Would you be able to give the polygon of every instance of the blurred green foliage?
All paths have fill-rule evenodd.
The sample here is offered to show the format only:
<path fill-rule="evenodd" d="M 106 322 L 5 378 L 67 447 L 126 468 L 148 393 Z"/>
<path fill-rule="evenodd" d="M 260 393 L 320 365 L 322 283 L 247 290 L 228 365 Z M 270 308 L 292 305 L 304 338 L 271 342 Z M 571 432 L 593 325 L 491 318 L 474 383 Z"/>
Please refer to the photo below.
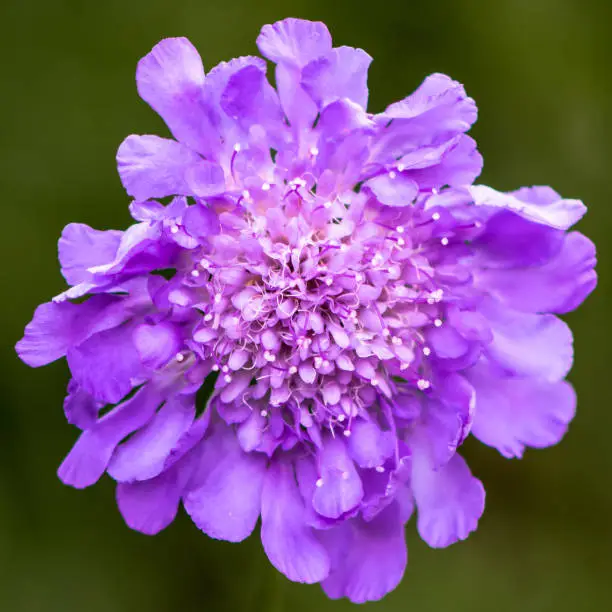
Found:
<path fill-rule="evenodd" d="M 292 585 L 269 568 L 256 535 L 240 546 L 207 540 L 183 515 L 159 537 L 151 538 L 129 531 L 116 509 L 109 479 L 81 493 L 62 486 L 54 472 L 78 434 L 65 423 L 61 407 L 68 371 L 63 362 L 34 373 L 18 361 L 12 348 L 36 305 L 64 289 L 56 261 L 56 240 L 63 226 L 74 219 L 100 228 L 123 227 L 128 223 L 127 200 L 113 166 L 116 147 L 128 133 L 164 133 L 163 122 L 135 95 L 135 62 L 164 36 L 187 35 L 199 49 L 208 69 L 222 59 L 256 52 L 254 41 L 261 25 L 290 15 L 327 21 L 336 43 L 364 47 L 375 59 L 370 72 L 371 108 L 377 110 L 412 91 L 427 73 L 443 71 L 463 82 L 482 110 L 474 132 L 486 161 L 482 181 L 505 190 L 524 184 L 550 183 L 564 195 L 583 198 L 591 210 L 579 228 L 598 243 L 601 281 L 598 291 L 579 312 L 568 317 L 576 336 L 577 361 L 571 376 L 579 395 L 579 412 L 563 445 L 544 451 L 528 451 L 523 461 L 506 461 L 490 450 L 469 441 L 466 451 L 474 472 L 484 480 L 488 491 L 487 510 L 477 533 L 463 543 L 441 551 L 428 550 L 409 527 L 410 564 L 401 587 L 382 602 L 365 607 L 382 611 L 601 611 L 611 607 L 612 510 L 610 432 L 612 428 L 610 288 L 612 210 L 610 192 L 612 81 L 610 77 L 612 4 L 606 0 L 439 0 L 435 2 L 340 0 L 235 1 L 175 0 L 4 0 L 1 5 L 0 190 L 2 197 L 2 298 L 0 408 L 0 610 L 7 612 L 260 611 L 349 610 L 351 604 L 327 601 L 318 588 Z"/>

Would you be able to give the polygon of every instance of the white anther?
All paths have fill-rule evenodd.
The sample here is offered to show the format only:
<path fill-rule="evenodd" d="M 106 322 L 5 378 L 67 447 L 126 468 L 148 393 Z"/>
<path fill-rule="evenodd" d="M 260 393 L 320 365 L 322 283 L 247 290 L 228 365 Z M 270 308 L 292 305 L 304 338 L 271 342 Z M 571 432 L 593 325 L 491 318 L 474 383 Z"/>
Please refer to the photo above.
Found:
<path fill-rule="evenodd" d="M 380 263 L 382 263 L 383 258 L 381 254 L 380 253 L 376 253 L 372 259 L 372 264 L 376 266 L 377 265 Z"/>
<path fill-rule="evenodd" d="M 221 369 L 221 371 L 225 373 L 229 372 L 229 367 L 227 365 L 223 365 Z"/>
<path fill-rule="evenodd" d="M 260 412 L 260 414 L 262 417 L 266 417 L 268 415 L 268 411 L 266 409 L 262 409 Z"/>
<path fill-rule="evenodd" d="M 403 342 L 401 338 L 397 336 L 394 336 L 392 339 L 392 343 L 397 346 L 402 345 L 402 341 Z"/>
<path fill-rule="evenodd" d="M 341 414 L 337 417 L 338 422 L 342 423 L 343 422 L 344 422 L 346 418 L 345 415 Z"/>
<path fill-rule="evenodd" d="M 378 386 L 379 382 L 377 378 L 376 379 L 375 377 L 370 380 L 372 386 Z"/>
<path fill-rule="evenodd" d="M 347 429 L 348 430 L 344 430 L 343 435 L 346 437 L 350 437 L 351 435 L 351 431 Z"/>
<path fill-rule="evenodd" d="M 210 262 L 206 259 L 204 258 L 200 260 L 200 264 L 203 268 L 208 269 L 210 265 Z"/>
<path fill-rule="evenodd" d="M 317 156 L 319 153 L 319 151 L 317 147 L 311 147 L 310 150 L 310 154 L 313 156 Z"/>
<path fill-rule="evenodd" d="M 348 249 L 348 245 L 344 244 L 341 244 L 340 247 L 340 251 L 342 252 L 346 252 Z"/>
<path fill-rule="evenodd" d="M 178 233 L 179 229 L 180 228 L 176 225 L 172 225 L 171 228 L 170 232 L 174 234 Z"/>
<path fill-rule="evenodd" d="M 399 269 L 397 266 L 391 266 L 389 269 L 389 273 L 394 276 L 400 275 L 399 274 L 400 270 Z"/>
<path fill-rule="evenodd" d="M 446 237 L 442 237 L 440 241 L 443 246 L 447 246 L 449 243 L 449 239 Z"/>
<path fill-rule="evenodd" d="M 383 328 L 382 335 L 385 337 L 387 337 L 391 335 L 390 329 L 386 328 L 384 330 Z"/>
<path fill-rule="evenodd" d="M 361 273 L 357 273 L 355 276 L 355 279 L 357 283 L 363 282 L 364 278 L 364 277 Z"/>
<path fill-rule="evenodd" d="M 175 357 L 176 361 L 178 362 L 182 362 L 185 358 L 185 356 L 181 353 L 177 353 Z"/>
<path fill-rule="evenodd" d="M 385 469 L 384 466 L 378 466 L 375 468 L 378 473 L 384 473 Z"/>
<path fill-rule="evenodd" d="M 441 327 L 443 323 L 441 319 L 435 319 L 434 322 L 435 327 Z"/>
<path fill-rule="evenodd" d="M 347 481 L 350 475 L 348 471 L 343 471 L 342 474 L 342 479 Z"/>
<path fill-rule="evenodd" d="M 269 191 L 271 189 L 271 185 L 268 183 L 266 182 L 262 185 L 261 189 L 264 191 Z"/>
<path fill-rule="evenodd" d="M 433 213 L 432 218 L 435 222 L 436 221 L 440 219 L 440 215 L 437 211 L 436 213 Z"/>
<path fill-rule="evenodd" d="M 213 315 L 211 313 L 207 313 L 204 317 L 204 321 L 208 322 L 209 321 L 213 319 Z"/>
<path fill-rule="evenodd" d="M 220 368 L 218 364 L 215 364 L 212 366 L 212 370 L 215 371 L 219 371 Z"/>
<path fill-rule="evenodd" d="M 322 478 L 318 478 L 315 484 L 317 488 L 319 488 L 323 486 L 324 482 Z"/>
<path fill-rule="evenodd" d="M 325 209 L 327 209 L 331 208 L 332 204 L 332 202 L 330 201 L 326 201 L 323 205 Z"/>
<path fill-rule="evenodd" d="M 241 148 L 241 147 L 240 143 L 236 143 L 233 147 L 235 152 L 240 152 Z"/>
<path fill-rule="evenodd" d="M 398 245 L 401 246 L 405 245 L 405 241 L 404 239 L 400 237 L 397 241 Z"/>
<path fill-rule="evenodd" d="M 401 163 L 397 164 L 397 169 L 400 173 L 401 172 L 405 169 L 405 166 L 402 164 Z"/>
<path fill-rule="evenodd" d="M 191 275 L 194 277 L 198 277 L 200 274 L 201 273 L 197 270 L 192 270 Z"/>
<path fill-rule="evenodd" d="M 216 303 L 220 303 L 222 299 L 222 294 L 218 293 L 214 295 L 214 302 Z"/>
<path fill-rule="evenodd" d="M 428 380 L 424 379 L 419 379 L 417 382 L 417 387 L 422 391 L 427 389 L 430 387 L 430 383 Z"/>
<path fill-rule="evenodd" d="M 250 193 L 247 189 L 243 190 L 242 195 L 244 198 L 248 200 L 250 197 Z"/>
<path fill-rule="evenodd" d="M 232 376 L 230 374 L 226 374 L 224 377 L 225 382 L 229 383 L 230 382 L 232 381 Z"/>
<path fill-rule="evenodd" d="M 329 277 L 325 279 L 325 283 L 327 286 L 331 286 L 333 283 L 333 279 L 330 277 Z"/>
<path fill-rule="evenodd" d="M 276 359 L 275 355 L 274 355 L 269 351 L 265 351 L 264 354 L 264 359 L 269 362 L 274 362 Z"/>
<path fill-rule="evenodd" d="M 289 369 L 289 373 L 292 374 L 296 374 L 298 370 L 299 369 L 295 366 L 291 366 Z"/>
<path fill-rule="evenodd" d="M 423 347 L 422 351 L 425 356 L 429 356 L 431 354 L 431 350 L 428 346 L 424 346 L 426 347 Z"/>
<path fill-rule="evenodd" d="M 397 226 L 396 228 L 396 232 L 400 234 L 403 234 L 404 232 L 404 227 L 402 226 Z"/>
<path fill-rule="evenodd" d="M 316 368 L 320 368 L 323 362 L 322 358 L 318 356 L 314 358 L 314 364 Z"/>
<path fill-rule="evenodd" d="M 395 171 L 390 171 L 388 174 L 388 175 L 390 179 L 394 179 L 398 176 L 397 175 Z"/>

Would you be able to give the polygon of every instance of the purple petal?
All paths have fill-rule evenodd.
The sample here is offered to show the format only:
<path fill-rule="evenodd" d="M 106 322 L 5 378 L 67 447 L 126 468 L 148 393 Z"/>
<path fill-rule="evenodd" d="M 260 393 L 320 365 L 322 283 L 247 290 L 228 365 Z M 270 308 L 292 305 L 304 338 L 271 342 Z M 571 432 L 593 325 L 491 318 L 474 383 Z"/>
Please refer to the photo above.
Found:
<path fill-rule="evenodd" d="M 218 138 L 212 126 L 209 107 L 206 103 L 203 89 L 205 78 L 201 59 L 197 51 L 186 38 L 168 38 L 157 44 L 152 51 L 140 60 L 136 74 L 139 95 L 163 118 L 175 138 L 192 149 L 204 155 L 210 154 L 215 148 L 215 142 Z"/>
<path fill-rule="evenodd" d="M 261 536 L 264 549 L 272 565 L 291 580 L 310 584 L 320 582 L 326 578 L 329 572 L 329 558 L 323 546 L 315 536 L 314 530 L 306 525 L 305 510 L 295 478 L 293 466 L 276 461 L 271 464 L 266 475 L 263 489 L 261 509 L 262 519 Z"/>
<path fill-rule="evenodd" d="M 395 441 L 392 432 L 382 432 L 378 425 L 370 421 L 365 421 L 360 419 L 352 423 L 351 428 L 351 435 L 348 441 L 348 449 L 351 457 L 361 468 L 374 468 L 383 465 L 387 459 L 393 455 L 395 448 Z"/>
<path fill-rule="evenodd" d="M 118 507 L 126 523 L 130 528 L 148 535 L 155 535 L 172 523 L 177 514 L 181 496 L 186 482 L 190 475 L 191 463 L 189 459 L 176 465 L 153 479 L 134 483 L 118 483 L 116 491 L 116 496 Z"/>
<path fill-rule="evenodd" d="M 201 443 L 196 473 L 183 502 L 186 510 L 196 525 L 211 537 L 234 542 L 244 540 L 252 533 L 260 513 L 261 505 L 261 494 L 266 467 L 266 461 L 264 455 L 243 452 L 232 429 L 223 425 L 218 425 L 210 436 Z"/>
<path fill-rule="evenodd" d="M 564 381 L 554 382 L 512 377 L 504 377 L 497 375 L 484 365 L 480 365 L 471 369 L 468 375 L 476 390 L 477 398 L 477 409 L 472 431 L 479 440 L 495 448 L 506 457 L 522 457 L 525 446 L 541 448 L 553 445 L 559 442 L 567 430 L 568 425 L 575 413 L 576 401 L 575 393 L 570 384 Z"/>
<path fill-rule="evenodd" d="M 157 369 L 165 364 L 178 353 L 181 347 L 181 342 L 180 329 L 175 325 L 168 321 L 152 325 L 143 323 L 134 329 L 132 335 L 134 346 L 142 363 L 148 368 Z"/>
<path fill-rule="evenodd" d="M 527 201 L 519 198 L 516 194 L 502 193 L 484 185 L 478 185 L 468 188 L 476 205 L 508 210 L 531 221 L 559 229 L 566 230 L 577 222 L 586 212 L 586 208 L 580 200 L 564 199 L 559 196 L 553 202 L 543 203 L 539 201 Z M 525 197 L 529 192 L 521 192 Z"/>
<path fill-rule="evenodd" d="M 597 283 L 597 275 L 594 269 L 596 262 L 594 245 L 589 239 L 577 232 L 573 232 L 564 237 L 560 252 L 546 264 L 541 266 L 516 269 L 491 269 L 480 272 L 478 278 L 479 285 L 485 288 L 511 308 L 527 312 L 539 312 L 566 313 L 578 307 L 594 289 Z"/>
<path fill-rule="evenodd" d="M 69 350 L 67 354 L 67 361 L 74 379 L 83 389 L 98 399 L 110 403 L 117 403 L 139 382 L 144 373 L 139 355 L 132 340 L 132 326 L 125 325 L 96 334 L 78 346 Z"/>
<path fill-rule="evenodd" d="M 392 171 L 392 172 L 377 176 L 364 183 L 364 187 L 368 188 L 380 203 L 390 206 L 397 207 L 401 207 L 410 206 L 413 202 L 419 191 L 419 186 L 410 178 L 406 175 Z"/>
<path fill-rule="evenodd" d="M 346 597 L 354 603 L 362 603 L 380 600 L 388 593 L 397 587 L 403 576 L 407 562 L 407 549 L 405 541 L 404 528 L 400 515 L 399 504 L 395 501 L 370 522 L 355 518 L 348 523 L 322 533 L 322 538 L 333 560 L 329 577 L 320 585 L 331 599 Z"/>
<path fill-rule="evenodd" d="M 58 243 L 59 260 L 62 268 L 62 273 L 68 284 L 75 285 L 91 278 L 88 268 L 113 261 L 120 243 L 122 232 L 113 230 L 107 231 L 95 230 L 84 224 L 72 223 L 65 227 Z"/>
<path fill-rule="evenodd" d="M 214 193 L 218 193 L 223 180 L 223 172 L 218 166 L 204 160 L 196 153 L 185 146 L 175 141 L 151 135 L 131 135 L 126 138 L 120 146 L 117 153 L 118 171 L 124 187 L 129 194 L 139 200 L 177 195 L 195 195 L 206 190 L 206 186 L 212 184 Z"/>
<path fill-rule="evenodd" d="M 321 109 L 337 99 L 347 98 L 365 109 L 368 101 L 367 74 L 372 58 L 363 50 L 344 46 L 334 49 L 324 57 L 314 60 L 305 66 L 302 71 L 302 85 Z"/>
<path fill-rule="evenodd" d="M 189 429 L 193 422 L 195 414 L 194 396 L 183 396 L 179 395 L 168 400 L 152 419 L 149 423 L 116 449 L 108 467 L 108 472 L 111 477 L 120 482 L 144 481 L 154 477 L 161 473 L 164 468 L 167 459 L 181 438 Z"/>
<path fill-rule="evenodd" d="M 540 377 L 547 380 L 554 381 L 564 378 L 571 368 L 573 359 L 572 333 L 565 322 L 553 315 L 545 314 L 530 314 L 509 310 L 493 300 L 487 300 L 481 309 L 489 320 L 493 334 L 493 341 L 487 348 L 487 355 L 504 369 L 519 375 Z"/>
<path fill-rule="evenodd" d="M 66 484 L 80 489 L 94 484 L 103 474 L 117 445 L 127 436 L 147 423 L 163 400 L 158 391 L 150 384 L 141 388 L 133 397 L 119 405 L 99 420 L 89 429 L 83 432 L 58 470 L 58 477 Z"/>
<path fill-rule="evenodd" d="M 257 39 L 257 45 L 262 55 L 271 61 L 277 63 L 288 63 L 301 67 L 313 59 L 320 57 L 330 52 L 332 43 L 328 28 L 321 22 L 313 22 L 301 19 L 289 18 L 270 25 L 265 25 Z"/>
<path fill-rule="evenodd" d="M 98 400 L 82 389 L 74 379 L 71 379 L 68 386 L 68 393 L 64 401 L 64 412 L 68 422 L 76 426 L 82 430 L 89 429 L 96 421 L 99 411 L 106 403 Z"/>
<path fill-rule="evenodd" d="M 413 457 L 412 487 L 418 511 L 417 525 L 420 536 L 426 543 L 435 548 L 444 547 L 466 538 L 477 526 L 478 521 L 484 510 L 485 492 L 481 482 L 473 477 L 467 465 L 461 456 L 455 453 L 449 462 L 438 470 L 434 470 L 425 453 L 415 450 Z"/>
<path fill-rule="evenodd" d="M 312 504 L 316 512 L 325 517 L 335 519 L 352 510 L 357 506 L 363 497 L 363 487 L 355 466 L 349 456 L 345 445 L 342 440 L 330 438 L 324 442 L 323 449 L 318 456 L 318 463 L 320 478 L 313 496 Z"/>
<path fill-rule="evenodd" d="M 194 206 L 190 206 L 186 211 L 183 217 L 183 223 L 186 230 L 190 235 L 196 238 L 202 238 L 218 234 L 220 230 L 220 226 L 218 216 L 209 208 L 200 202 Z"/>

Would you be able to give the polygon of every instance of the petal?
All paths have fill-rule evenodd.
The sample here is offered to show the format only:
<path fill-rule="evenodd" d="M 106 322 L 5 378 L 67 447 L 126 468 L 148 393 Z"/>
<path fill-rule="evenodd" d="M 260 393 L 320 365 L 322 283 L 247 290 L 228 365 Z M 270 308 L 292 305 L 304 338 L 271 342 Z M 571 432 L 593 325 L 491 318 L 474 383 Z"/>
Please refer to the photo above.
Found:
<path fill-rule="evenodd" d="M 403 525 L 400 515 L 399 503 L 393 502 L 369 523 L 355 518 L 347 525 L 341 525 L 321 534 L 333 560 L 329 577 L 321 585 L 327 595 L 333 599 L 346 597 L 354 603 L 362 603 L 380 600 L 388 593 L 397 587 L 403 576 L 407 562 L 407 550 Z"/>
<path fill-rule="evenodd" d="M 117 297 L 97 295 L 80 304 L 66 302 L 58 303 L 51 302 L 40 305 L 35 312 L 32 321 L 26 326 L 24 337 L 16 344 L 16 350 L 20 358 L 27 364 L 33 367 L 39 367 L 55 361 L 65 355 L 68 350 L 98 331 L 119 325 L 129 316 L 129 309 L 123 307 L 129 303 Z"/>
<path fill-rule="evenodd" d="M 368 188 L 380 203 L 390 206 L 397 207 L 404 207 L 412 204 L 419 191 L 419 186 L 408 175 L 392 172 L 380 175 L 369 180 L 364 183 L 364 187 Z"/>
<path fill-rule="evenodd" d="M 176 465 L 153 479 L 134 483 L 121 483 L 117 485 L 116 496 L 118 507 L 126 523 L 130 528 L 148 535 L 155 535 L 172 523 L 177 514 L 182 492 L 190 473 L 191 464 L 189 460 Z"/>
<path fill-rule="evenodd" d="M 58 477 L 66 484 L 80 489 L 94 484 L 103 474 L 117 445 L 127 436 L 147 423 L 152 416 L 163 399 L 158 390 L 149 384 L 141 388 L 133 397 L 119 405 L 99 420 L 89 429 L 83 432 L 58 470 Z"/>
<path fill-rule="evenodd" d="M 106 404 L 98 400 L 82 389 L 74 379 L 71 379 L 68 386 L 68 393 L 64 401 L 64 411 L 67 421 L 72 424 L 83 430 L 88 429 L 95 423 L 100 409 Z"/>
<path fill-rule="evenodd" d="M 196 238 L 201 238 L 216 235 L 220 232 L 220 226 L 218 216 L 209 208 L 202 203 L 198 203 L 194 206 L 189 206 L 183 217 L 183 223 L 186 230 L 190 235 Z"/>
<path fill-rule="evenodd" d="M 210 189 L 214 194 L 223 191 L 224 179 L 222 169 L 217 165 L 202 159 L 199 155 L 176 141 L 151 135 L 131 135 L 126 138 L 120 146 L 117 153 L 118 170 L 122 183 L 128 194 L 139 200 L 177 195 L 208 195 L 205 190 Z"/>
<path fill-rule="evenodd" d="M 167 321 L 152 325 L 143 323 L 134 328 L 132 335 L 133 343 L 141 361 L 147 368 L 157 369 L 164 365 L 172 358 L 176 356 L 180 349 L 182 341 L 179 328 Z"/>
<path fill-rule="evenodd" d="M 106 263 L 113 260 L 118 249 L 122 234 L 119 230 L 101 231 L 93 229 L 85 224 L 71 223 L 64 228 L 58 244 L 59 259 L 64 277 L 69 284 L 74 285 L 90 279 L 92 275 L 87 271 L 90 267 Z"/>
<path fill-rule="evenodd" d="M 150 421 L 145 426 L 117 448 L 108 467 L 108 472 L 111 477 L 120 482 L 144 481 L 155 477 L 163 471 L 167 459 L 183 435 L 188 431 L 192 424 L 195 416 L 195 409 L 194 396 L 175 396 L 165 403 Z"/>
<path fill-rule="evenodd" d="M 215 148 L 215 142 L 218 138 L 212 126 L 209 109 L 206 103 L 203 89 L 205 78 L 201 59 L 197 51 L 186 38 L 168 38 L 157 44 L 150 53 L 141 59 L 137 67 L 136 78 L 139 95 L 163 118 L 175 138 L 192 149 L 206 155 L 211 153 Z"/>
<path fill-rule="evenodd" d="M 320 477 L 312 501 L 313 508 L 319 514 L 328 518 L 336 519 L 356 508 L 363 497 L 363 487 L 355 466 L 349 456 L 344 442 L 338 439 L 330 438 L 325 441 L 323 448 L 318 457 L 318 465 Z"/>
<path fill-rule="evenodd" d="M 312 584 L 324 580 L 329 572 L 329 558 L 323 546 L 315 536 L 314 530 L 306 525 L 305 510 L 295 478 L 293 466 L 275 460 L 270 466 L 266 475 L 263 489 L 261 509 L 262 519 L 261 536 L 264 549 L 272 565 L 292 581 Z"/>
<path fill-rule="evenodd" d="M 392 432 L 383 432 L 377 424 L 359 419 L 352 423 L 351 428 L 351 435 L 348 441 L 348 449 L 351 457 L 361 468 L 374 468 L 383 465 L 387 459 L 393 455 L 395 448 L 395 440 Z"/>
<path fill-rule="evenodd" d="M 219 424 L 208 438 L 201 443 L 196 473 L 183 502 L 186 510 L 196 525 L 211 537 L 234 542 L 242 541 L 252 533 L 260 513 L 261 505 L 261 494 L 266 467 L 266 459 L 260 454 L 243 452 L 232 429 Z"/>
<path fill-rule="evenodd" d="M 554 382 L 521 378 L 499 376 L 482 364 L 471 369 L 467 375 L 476 389 L 477 409 L 472 430 L 473 434 L 482 442 L 497 449 L 505 458 L 522 457 L 525 446 L 541 448 L 553 445 L 559 442 L 567 430 L 568 424 L 574 416 L 576 403 L 575 393 L 570 384 L 564 381 Z"/>
<path fill-rule="evenodd" d="M 595 247 L 591 241 L 580 233 L 573 232 L 564 237 L 560 252 L 544 265 L 535 267 L 506 269 L 495 269 L 483 270 L 478 276 L 478 284 L 493 294 L 497 298 L 511 308 L 526 312 L 538 312 L 567 313 L 578 307 L 594 289 L 597 283 Z"/>
<path fill-rule="evenodd" d="M 559 229 L 567 229 L 579 221 L 586 212 L 586 208 L 580 200 L 564 199 L 559 196 L 553 202 L 543 203 L 539 201 L 526 201 L 521 199 L 515 194 L 499 192 L 485 185 L 468 187 L 476 205 L 508 210 L 533 222 L 542 224 Z"/>
<path fill-rule="evenodd" d="M 144 373 L 140 359 L 132 340 L 132 326 L 125 325 L 96 334 L 78 346 L 69 350 L 67 354 L 67 361 L 74 379 L 83 389 L 98 399 L 110 403 L 117 403 L 139 382 Z"/>
<path fill-rule="evenodd" d="M 301 67 L 313 59 L 320 57 L 330 52 L 332 43 L 330 34 L 324 23 L 293 18 L 289 18 L 270 25 L 264 25 L 257 39 L 257 45 L 262 55 L 271 61 L 277 63 L 288 63 Z"/>
<path fill-rule="evenodd" d="M 547 380 L 554 381 L 564 378 L 571 368 L 573 360 L 572 332 L 565 322 L 553 315 L 545 314 L 529 314 L 510 310 L 494 300 L 487 300 L 482 307 L 482 311 L 489 320 L 494 339 L 486 350 L 488 356 L 500 366 L 508 371 L 518 375 L 539 377 Z"/>
<path fill-rule="evenodd" d="M 449 462 L 438 470 L 434 470 L 426 455 L 416 448 L 413 457 L 413 470 L 411 483 L 418 511 L 417 528 L 422 539 L 433 548 L 445 547 L 465 538 L 476 529 L 478 521 L 484 510 L 485 492 L 481 482 L 473 477 L 463 458 L 456 453 Z"/>
<path fill-rule="evenodd" d="M 321 108 L 338 99 L 347 98 L 365 109 L 368 101 L 367 74 L 372 58 L 363 50 L 344 46 L 334 49 L 324 57 L 313 60 L 302 69 L 302 85 L 316 103 Z"/>

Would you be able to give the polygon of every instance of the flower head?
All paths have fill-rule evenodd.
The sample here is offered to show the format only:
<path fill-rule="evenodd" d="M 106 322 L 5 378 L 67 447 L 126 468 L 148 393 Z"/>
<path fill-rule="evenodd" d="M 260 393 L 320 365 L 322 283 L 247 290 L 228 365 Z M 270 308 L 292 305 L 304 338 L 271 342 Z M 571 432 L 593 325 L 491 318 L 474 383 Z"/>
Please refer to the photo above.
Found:
<path fill-rule="evenodd" d="M 125 231 L 98 231 L 81 224 L 68 224 L 59 242 L 59 259 L 70 288 L 37 310 L 16 350 L 27 364 L 38 367 L 66 355 L 72 376 L 64 406 L 68 421 L 83 431 L 58 471 L 62 481 L 78 488 L 92 485 L 106 472 L 117 481 L 117 505 L 129 526 L 153 535 L 173 521 L 181 502 L 197 526 L 212 537 L 237 542 L 249 536 L 261 516 L 262 544 L 272 564 L 293 581 L 321 583 L 328 595 L 359 602 L 381 598 L 401 581 L 407 557 L 403 528 L 416 506 L 418 532 L 429 545 L 442 548 L 472 533 L 484 509 L 484 489 L 456 450 L 470 433 L 508 457 L 520 457 L 526 446 L 542 447 L 558 443 L 574 413 L 575 396 L 565 378 L 572 364 L 572 335 L 557 315 L 576 308 L 596 285 L 594 246 L 584 235 L 566 231 L 585 214 L 581 201 L 563 199 L 549 187 L 524 188 L 508 194 L 473 184 L 483 165 L 473 140 L 465 134 L 476 119 L 476 106 L 460 84 L 441 74 L 430 75 L 414 93 L 379 114 L 367 113 L 367 73 L 371 58 L 361 49 L 334 47 L 324 24 L 290 19 L 263 28 L 257 42 L 262 55 L 276 64 L 276 91 L 267 81 L 265 60 L 248 56 L 220 64 L 206 75 L 196 49 L 184 38 L 164 39 L 137 65 L 138 92 L 167 123 L 175 139 L 129 135 L 117 152 L 119 175 L 132 200 L 129 211 L 137 222 Z M 195 398 L 205 382 L 213 392 L 204 407 Z"/>

